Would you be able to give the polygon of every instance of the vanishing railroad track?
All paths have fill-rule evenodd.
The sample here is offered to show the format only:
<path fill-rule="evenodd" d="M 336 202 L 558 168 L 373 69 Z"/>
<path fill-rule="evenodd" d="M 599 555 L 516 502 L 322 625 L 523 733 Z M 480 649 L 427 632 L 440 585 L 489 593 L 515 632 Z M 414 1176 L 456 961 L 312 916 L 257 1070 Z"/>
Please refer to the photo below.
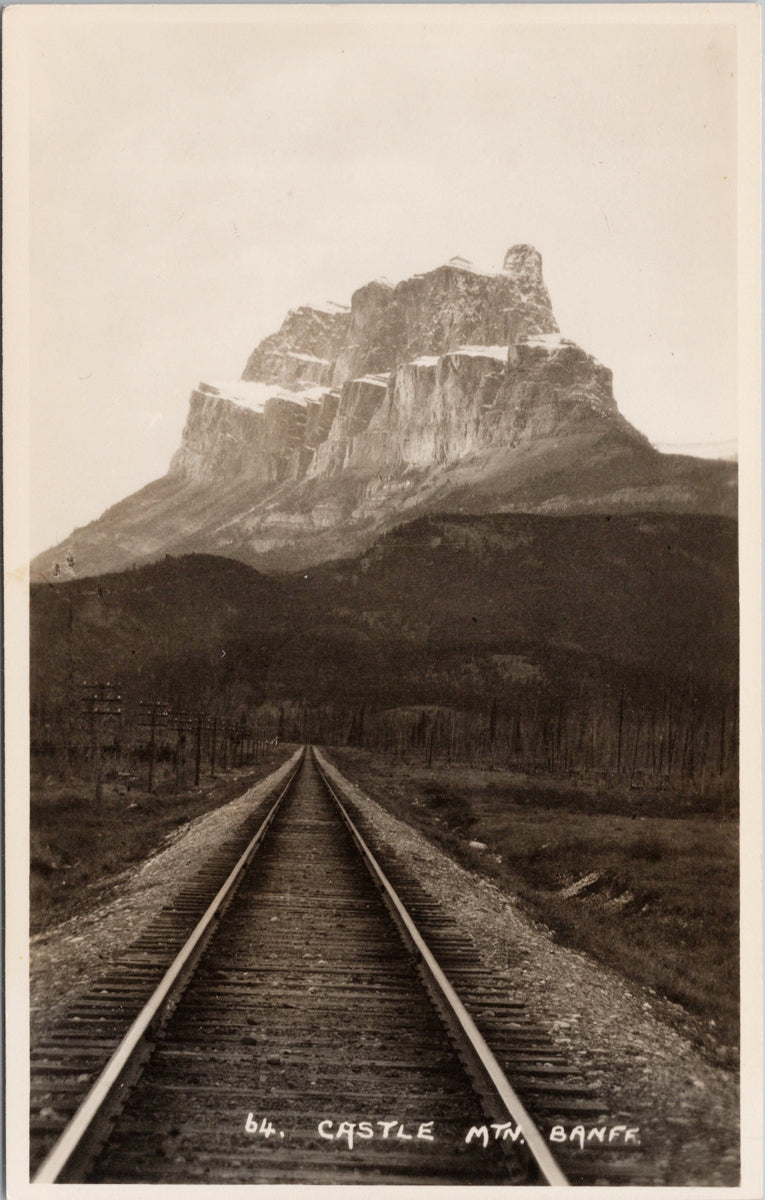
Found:
<path fill-rule="evenodd" d="M 225 845 L 157 921 L 33 1050 L 31 1164 L 37 1182 L 164 1183 L 640 1183 L 640 1153 L 622 1135 L 611 1145 L 612 1120 L 577 1068 L 570 1066 L 503 981 L 481 967 L 472 945 L 455 928 L 444 911 L 403 871 L 389 848 L 364 844 L 374 836 L 308 753 L 276 800 L 258 808 L 244 846 Z M 591 1140 L 550 1145 L 552 1129 L 603 1129 Z"/>

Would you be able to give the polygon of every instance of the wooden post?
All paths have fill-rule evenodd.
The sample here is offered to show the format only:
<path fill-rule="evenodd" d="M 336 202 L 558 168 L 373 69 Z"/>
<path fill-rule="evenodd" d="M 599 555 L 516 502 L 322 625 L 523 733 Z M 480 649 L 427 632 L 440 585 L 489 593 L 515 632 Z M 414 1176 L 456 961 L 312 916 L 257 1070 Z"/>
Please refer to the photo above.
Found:
<path fill-rule="evenodd" d="M 704 728 L 704 735 L 701 750 L 701 772 L 700 791 L 702 796 L 706 795 L 707 766 L 710 735 L 709 725 L 705 723 Z"/>
<path fill-rule="evenodd" d="M 65 732 L 66 750 L 65 763 L 70 772 L 74 765 L 75 756 L 73 743 L 74 739 L 73 718 L 74 690 L 73 618 L 73 608 L 72 603 L 67 601 L 68 608 L 67 659 L 67 669 L 65 711 Z"/>
<path fill-rule="evenodd" d="M 672 699 L 668 696 L 667 709 L 667 779 L 671 781 L 672 760 L 676 738 L 676 729 L 673 728 L 672 719 Z"/>
<path fill-rule="evenodd" d="M 149 759 L 148 774 L 148 793 L 153 793 L 153 778 L 155 747 L 156 704 L 151 704 L 150 729 Z"/>
<path fill-rule="evenodd" d="M 176 772 L 175 789 L 177 793 L 183 783 L 185 787 L 185 733 L 183 729 L 183 717 L 180 713 L 178 717 L 176 752 Z"/>
<path fill-rule="evenodd" d="M 102 778 L 102 764 L 101 749 L 100 726 L 100 719 L 94 718 L 94 743 L 95 765 L 95 799 L 96 803 L 101 803 L 103 797 Z"/>
<path fill-rule="evenodd" d="M 651 768 L 652 776 L 655 771 L 656 767 L 655 740 L 655 714 L 653 706 L 651 709 L 651 728 L 650 735 L 651 757 Z"/>
<path fill-rule="evenodd" d="M 630 776 L 630 786 L 632 785 L 637 763 L 639 742 L 642 726 L 642 714 L 638 723 L 632 766 Z"/>
<path fill-rule="evenodd" d="M 202 716 L 202 715 L 200 713 L 197 718 L 196 741 L 195 770 L 195 786 L 199 787 L 200 779 L 201 753 Z"/>

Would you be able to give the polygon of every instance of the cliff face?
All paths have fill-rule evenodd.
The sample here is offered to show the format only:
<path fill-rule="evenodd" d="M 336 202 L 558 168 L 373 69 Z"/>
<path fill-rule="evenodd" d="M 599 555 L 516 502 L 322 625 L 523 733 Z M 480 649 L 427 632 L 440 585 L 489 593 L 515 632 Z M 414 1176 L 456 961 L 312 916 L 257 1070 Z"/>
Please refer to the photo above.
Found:
<path fill-rule="evenodd" d="M 324 307 L 302 306 L 289 312 L 279 331 L 263 340 L 250 356 L 242 375 L 244 381 L 261 381 L 289 386 L 299 382 L 329 383 L 333 363 L 346 340 L 351 317 L 349 309 L 337 305 Z"/>
<path fill-rule="evenodd" d="M 205 485 L 239 480 L 255 487 L 266 487 L 290 477 L 302 477 L 312 457 L 311 438 L 317 446 L 330 428 L 333 393 L 326 393 L 320 388 L 305 388 L 301 391 L 291 391 L 276 385 L 263 389 L 262 397 L 249 408 L 211 385 L 201 384 L 193 393 L 180 447 L 172 459 L 168 474 L 188 482 Z"/>
<path fill-rule="evenodd" d="M 232 473 L 243 476 L 257 477 L 268 474 L 267 456 L 264 452 L 263 414 L 251 411 L 219 395 L 216 390 L 201 385 L 191 395 L 187 421 L 183 432 L 181 445 L 171 461 L 169 474 L 197 480 L 211 482 Z"/>
<path fill-rule="evenodd" d="M 250 355 L 240 382 L 225 387 L 202 384 L 193 392 L 181 443 L 166 477 L 121 503 L 37 561 L 47 571 L 53 559 L 74 551 L 80 572 L 112 569 L 166 552 L 201 551 L 225 554 L 264 567 L 295 568 L 363 548 L 377 533 L 411 516 L 430 511 L 697 511 L 736 515 L 736 477 L 733 465 L 660 455 L 617 411 L 610 370 L 558 332 L 536 249 L 516 245 L 507 252 L 501 273 L 486 275 L 459 259 L 393 286 L 379 279 L 355 291 L 349 308 L 304 306 L 290 311 L 278 332 L 264 339 Z"/>
<path fill-rule="evenodd" d="M 453 464 L 479 452 L 551 436 L 582 409 L 576 418 L 613 419 L 621 432 L 643 443 L 641 436 L 618 417 L 610 371 L 573 343 L 557 334 L 532 335 L 510 346 L 468 345 L 439 355 L 421 355 L 391 371 L 351 378 L 338 389 L 302 386 L 292 390 L 273 384 L 260 412 L 245 409 L 228 399 L 198 390 L 193 393 L 182 445 L 171 463 L 171 473 L 197 483 L 237 475 L 265 487 L 282 480 L 321 479 L 352 471 L 356 477 L 373 477 L 413 468 L 426 469 Z"/>
<path fill-rule="evenodd" d="M 508 348 L 487 346 L 466 347 L 438 357 L 423 356 L 399 367 L 383 402 L 374 414 L 364 438 L 357 439 L 348 457 L 348 467 L 370 471 L 453 464 L 478 452 L 502 446 L 510 448 L 539 437 L 550 437 L 574 416 L 607 418 L 618 413 L 611 388 L 611 372 L 571 342 L 552 334 L 522 341 Z M 619 422 L 623 434 L 628 432 L 627 422 Z M 644 441 L 636 431 L 631 431 L 636 441 Z"/>
<path fill-rule="evenodd" d="M 211 401 L 198 398 L 216 391 L 203 384 L 193 395 L 181 450 L 175 455 L 169 471 L 190 481 L 207 482 L 225 469 L 265 488 L 280 480 L 333 476 L 348 469 L 365 474 L 407 466 L 428 467 L 471 454 L 512 429 L 524 378 L 530 401 L 544 388 L 546 371 L 557 398 L 577 376 L 576 347 L 561 342 L 542 275 L 541 256 L 532 247 L 520 245 L 508 250 L 501 273 L 485 276 L 460 258 L 394 286 L 375 280 L 354 292 L 350 309 L 302 307 L 290 311 L 279 331 L 263 340 L 249 358 L 241 380 L 277 386 L 258 414 L 234 415 L 227 399 L 216 416 Z"/>

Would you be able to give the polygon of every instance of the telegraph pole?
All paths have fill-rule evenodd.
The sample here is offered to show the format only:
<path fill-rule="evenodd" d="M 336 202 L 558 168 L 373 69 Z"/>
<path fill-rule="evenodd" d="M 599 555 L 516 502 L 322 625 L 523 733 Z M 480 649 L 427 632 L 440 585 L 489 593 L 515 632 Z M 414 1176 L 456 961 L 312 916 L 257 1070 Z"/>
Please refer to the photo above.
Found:
<path fill-rule="evenodd" d="M 94 685 L 84 684 L 85 691 L 81 702 L 89 719 L 91 746 L 91 754 L 93 763 L 94 795 L 96 803 L 100 803 L 103 797 L 102 776 L 102 728 L 105 720 L 118 718 L 121 713 L 120 695 L 109 682 Z"/>

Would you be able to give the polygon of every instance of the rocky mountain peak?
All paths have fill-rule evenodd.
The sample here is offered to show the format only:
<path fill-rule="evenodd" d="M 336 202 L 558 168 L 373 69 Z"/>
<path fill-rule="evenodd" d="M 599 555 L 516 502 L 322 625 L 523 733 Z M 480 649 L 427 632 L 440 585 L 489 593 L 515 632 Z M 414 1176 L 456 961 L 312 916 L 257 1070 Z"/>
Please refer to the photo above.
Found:
<path fill-rule="evenodd" d="M 515 244 L 508 249 L 503 262 L 503 272 L 513 275 L 519 279 L 523 278 L 532 281 L 535 286 L 543 286 L 542 265 L 542 257 L 538 250 L 529 244 Z"/>
<path fill-rule="evenodd" d="M 423 354 L 440 355 L 464 345 L 512 345 L 525 336 L 557 332 L 558 328 L 542 275 L 541 256 L 532 246 L 518 245 L 508 250 L 501 273 L 491 274 L 477 270 L 467 259 L 457 256 L 427 272 L 410 277 L 394 285 L 379 277 L 354 291 L 349 310 L 303 306 L 290 312 L 278 332 L 264 339 L 249 357 L 242 378 L 247 381 L 279 382 L 290 387 L 297 382 L 327 382 L 336 387 L 367 374 L 394 370 Z"/>
<path fill-rule="evenodd" d="M 736 513 L 735 470 L 659 455 L 617 411 L 611 370 L 559 332 L 542 274 L 542 257 L 532 245 L 515 244 L 506 253 L 501 273 L 485 273 L 461 256 L 393 285 L 377 278 L 354 291 L 349 305 L 302 305 L 289 311 L 280 328 L 257 344 L 236 384 L 201 383 L 193 392 L 183 436 L 167 475 L 118 505 L 51 554 L 60 558 L 70 549 L 89 573 L 183 549 L 226 554 L 260 566 L 301 567 L 366 546 L 380 531 L 426 511 L 614 511 L 647 507 L 658 510 Z"/>

